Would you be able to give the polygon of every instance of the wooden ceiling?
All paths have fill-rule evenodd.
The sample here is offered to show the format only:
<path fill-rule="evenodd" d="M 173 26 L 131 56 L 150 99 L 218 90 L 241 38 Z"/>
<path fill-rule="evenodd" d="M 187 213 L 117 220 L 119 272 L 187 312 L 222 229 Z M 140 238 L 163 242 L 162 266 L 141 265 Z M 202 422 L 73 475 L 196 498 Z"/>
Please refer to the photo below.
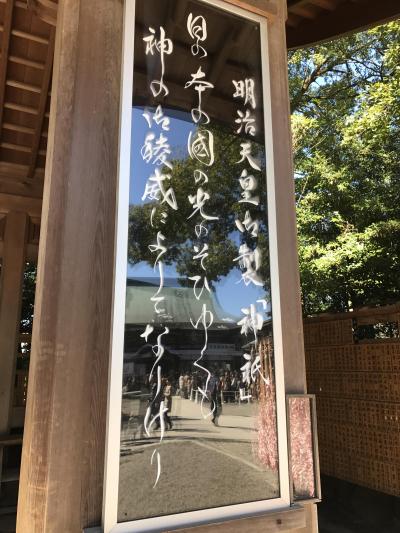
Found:
<path fill-rule="evenodd" d="M 54 48 L 57 0 L 0 0 L 0 192 L 40 198 L 42 194 L 46 154 L 51 90 L 52 67 Z M 304 46 L 399 16 L 400 12 L 400 0 L 288 0 L 287 39 L 289 48 Z"/>
<path fill-rule="evenodd" d="M 29 196 L 41 196 L 42 192 L 46 153 L 53 57 L 54 53 L 55 27 L 50 14 L 55 15 L 54 2 L 44 0 L 47 6 L 43 6 L 43 0 L 35 1 L 27 0 L 0 0 L 0 35 L 1 49 L 0 72 L 0 192 L 7 192 Z"/>
<path fill-rule="evenodd" d="M 393 19 L 400 16 L 400 0 L 287 0 L 288 9 L 287 30 L 287 40 L 288 48 L 298 48 L 329 39 Z"/>

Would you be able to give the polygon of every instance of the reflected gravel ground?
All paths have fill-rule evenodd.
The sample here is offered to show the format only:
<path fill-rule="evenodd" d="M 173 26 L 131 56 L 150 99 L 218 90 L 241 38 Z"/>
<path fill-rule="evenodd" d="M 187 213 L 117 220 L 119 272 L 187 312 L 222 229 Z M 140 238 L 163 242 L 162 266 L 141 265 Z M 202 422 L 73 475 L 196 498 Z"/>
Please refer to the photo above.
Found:
<path fill-rule="evenodd" d="M 139 416 L 125 424 L 122 433 L 118 520 L 122 521 L 182 512 L 273 498 L 279 495 L 277 472 L 270 471 L 257 462 L 253 452 L 253 442 L 257 436 L 253 428 L 255 405 L 224 405 L 218 421 L 218 426 L 214 426 L 209 418 L 205 420 L 201 417 L 200 404 L 174 397 L 172 412 L 174 426 L 172 430 L 166 432 L 163 442 L 159 444 L 159 432 L 155 432 L 152 438 L 144 437 Z M 156 461 L 151 466 L 151 458 L 155 448 L 160 452 L 161 462 L 161 473 L 157 486 L 153 488 L 157 474 Z M 123 410 L 133 409 L 125 403 Z"/>

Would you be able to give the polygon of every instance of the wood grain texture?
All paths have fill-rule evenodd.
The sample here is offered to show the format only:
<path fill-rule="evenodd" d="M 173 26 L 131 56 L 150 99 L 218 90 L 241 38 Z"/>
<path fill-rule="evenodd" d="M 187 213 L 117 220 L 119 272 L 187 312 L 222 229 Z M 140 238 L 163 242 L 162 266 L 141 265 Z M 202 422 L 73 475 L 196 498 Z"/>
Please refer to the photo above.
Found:
<path fill-rule="evenodd" d="M 277 14 L 277 8 L 276 4 L 274 0 L 224 0 L 228 3 L 232 4 L 249 11 L 260 15 L 268 17 Z"/>
<path fill-rule="evenodd" d="M 3 107 L 5 95 L 6 85 L 6 81 L 8 61 L 8 57 L 13 16 L 14 0 L 8 0 L 5 7 L 4 20 L 1 43 L 0 77 L 0 135 L 1 133 L 1 127 L 3 119 Z"/>
<path fill-rule="evenodd" d="M 305 504 L 303 505 L 305 513 L 305 523 L 304 527 L 299 528 L 292 531 L 291 533 L 318 533 L 318 523 L 317 506 L 313 502 L 309 504 Z"/>
<path fill-rule="evenodd" d="M 38 118 L 35 125 L 35 131 L 33 136 L 31 156 L 28 172 L 28 179 L 32 180 L 36 166 L 42 134 L 42 132 L 49 92 L 51 84 L 53 63 L 55 39 L 55 28 L 52 28 L 50 32 L 49 45 L 48 43 L 44 75 L 40 92 L 40 98 L 38 112 Z"/>
<path fill-rule="evenodd" d="M 107 390 L 113 273 L 121 51 L 122 47 L 122 2 L 118 0 L 61 0 L 59 6 L 50 122 L 38 270 L 37 294 L 33 335 L 17 524 L 18 533 L 58 532 L 77 533 L 84 527 L 101 523 Z"/>
<path fill-rule="evenodd" d="M 7 214 L 5 229 L 1 274 L 0 323 L 0 434 L 6 434 L 9 428 L 9 420 L 13 397 L 14 387 L 14 378 L 16 362 L 17 345 L 19 334 L 23 274 L 25 265 L 25 251 L 27 239 L 28 223 L 27 215 L 22 212 L 13 211 Z"/>
<path fill-rule="evenodd" d="M 10 422 L 14 393 L 14 380 L 16 367 L 17 345 L 19 337 L 22 289 L 25 263 L 25 256 L 28 228 L 28 219 L 26 213 L 13 211 L 6 216 L 6 221 L 2 254 L 0 305 L 0 435 L 5 436 L 10 428 Z M 1 482 L 3 447 L 0 440 L 0 482 Z"/>
<path fill-rule="evenodd" d="M 23 196 L 9 194 L 5 194 L 0 192 L 0 213 L 7 213 L 11 211 L 17 211 L 24 212 L 31 216 L 36 217 L 40 217 L 42 202 L 40 198 L 34 198 Z"/>
<path fill-rule="evenodd" d="M 279 275 L 280 280 L 284 367 L 285 371 L 285 385 L 287 393 L 302 393 L 306 391 L 304 350 L 298 257 L 292 151 L 290 121 L 290 108 L 288 86 L 287 54 L 285 34 L 286 0 L 278 0 L 278 16 L 270 21 L 268 28 L 269 61 L 271 86 L 272 117 L 276 203 Z"/>

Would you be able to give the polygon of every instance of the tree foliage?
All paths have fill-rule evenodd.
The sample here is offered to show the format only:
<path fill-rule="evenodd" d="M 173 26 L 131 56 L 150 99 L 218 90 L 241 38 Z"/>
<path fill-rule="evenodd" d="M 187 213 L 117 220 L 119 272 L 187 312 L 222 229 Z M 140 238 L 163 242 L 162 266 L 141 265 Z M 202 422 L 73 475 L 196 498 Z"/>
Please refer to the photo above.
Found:
<path fill-rule="evenodd" d="M 304 311 L 310 313 L 332 310 L 345 310 L 358 306 L 390 303 L 399 299 L 400 277 L 400 44 L 400 22 L 393 22 L 384 26 L 310 49 L 289 53 L 289 74 L 292 109 L 292 123 L 294 147 L 296 195 L 298 224 L 300 266 Z"/>
<path fill-rule="evenodd" d="M 200 166 L 188 157 L 173 160 L 173 167 L 168 173 L 168 187 L 173 188 L 178 207 L 176 211 L 170 211 L 165 221 L 160 216 L 162 209 L 156 211 L 152 227 L 150 224 L 151 212 L 158 202 L 150 202 L 130 206 L 129 223 L 128 258 L 131 266 L 144 261 L 152 265 L 155 261 L 155 255 L 149 248 L 149 243 L 155 243 L 155 236 L 159 230 L 167 238 L 168 246 L 162 261 L 168 265 L 174 265 L 182 283 L 191 276 L 202 275 L 200 262 L 193 259 L 193 245 L 202 246 L 202 238 L 195 237 L 195 226 L 201 223 L 201 217 L 198 213 L 193 216 L 194 210 L 188 198 L 195 193 L 198 186 L 194 184 L 194 172 Z M 215 162 L 207 171 L 208 183 L 200 184 L 210 196 L 204 207 L 205 214 L 209 216 L 217 216 L 219 220 L 208 220 L 204 222 L 209 232 L 205 240 L 209 247 L 209 255 L 206 260 L 208 283 L 212 286 L 233 269 L 238 267 L 236 259 L 239 254 L 239 247 L 242 243 L 254 247 L 254 240 L 246 233 L 240 234 L 236 228 L 235 219 L 243 220 L 248 209 L 248 204 L 239 203 L 242 191 L 238 179 L 243 166 L 239 164 L 242 137 L 233 134 L 226 126 L 216 124 L 208 128 L 213 131 L 214 142 L 218 149 L 215 156 Z M 260 274 L 265 283 L 265 289 L 269 293 L 269 274 L 268 245 L 266 235 L 266 198 L 265 183 L 259 179 L 257 194 L 261 197 L 260 205 L 252 210 L 253 217 L 260 221 L 260 233 L 257 239 L 257 245 L 263 258 Z M 263 169 L 265 164 L 264 142 L 253 142 L 252 155 L 260 161 Z"/>

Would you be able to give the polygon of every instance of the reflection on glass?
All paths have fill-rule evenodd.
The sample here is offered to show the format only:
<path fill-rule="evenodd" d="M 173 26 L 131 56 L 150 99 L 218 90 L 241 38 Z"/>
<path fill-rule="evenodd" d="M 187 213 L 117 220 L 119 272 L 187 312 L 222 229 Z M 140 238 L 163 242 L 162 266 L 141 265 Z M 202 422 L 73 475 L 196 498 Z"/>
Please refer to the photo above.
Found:
<path fill-rule="evenodd" d="M 138 0 L 136 8 L 134 82 L 132 105 L 132 129 L 127 291 L 126 307 L 118 521 L 125 521 L 279 497 L 275 388 L 268 241 L 260 30 L 258 24 L 195 0 Z"/>

